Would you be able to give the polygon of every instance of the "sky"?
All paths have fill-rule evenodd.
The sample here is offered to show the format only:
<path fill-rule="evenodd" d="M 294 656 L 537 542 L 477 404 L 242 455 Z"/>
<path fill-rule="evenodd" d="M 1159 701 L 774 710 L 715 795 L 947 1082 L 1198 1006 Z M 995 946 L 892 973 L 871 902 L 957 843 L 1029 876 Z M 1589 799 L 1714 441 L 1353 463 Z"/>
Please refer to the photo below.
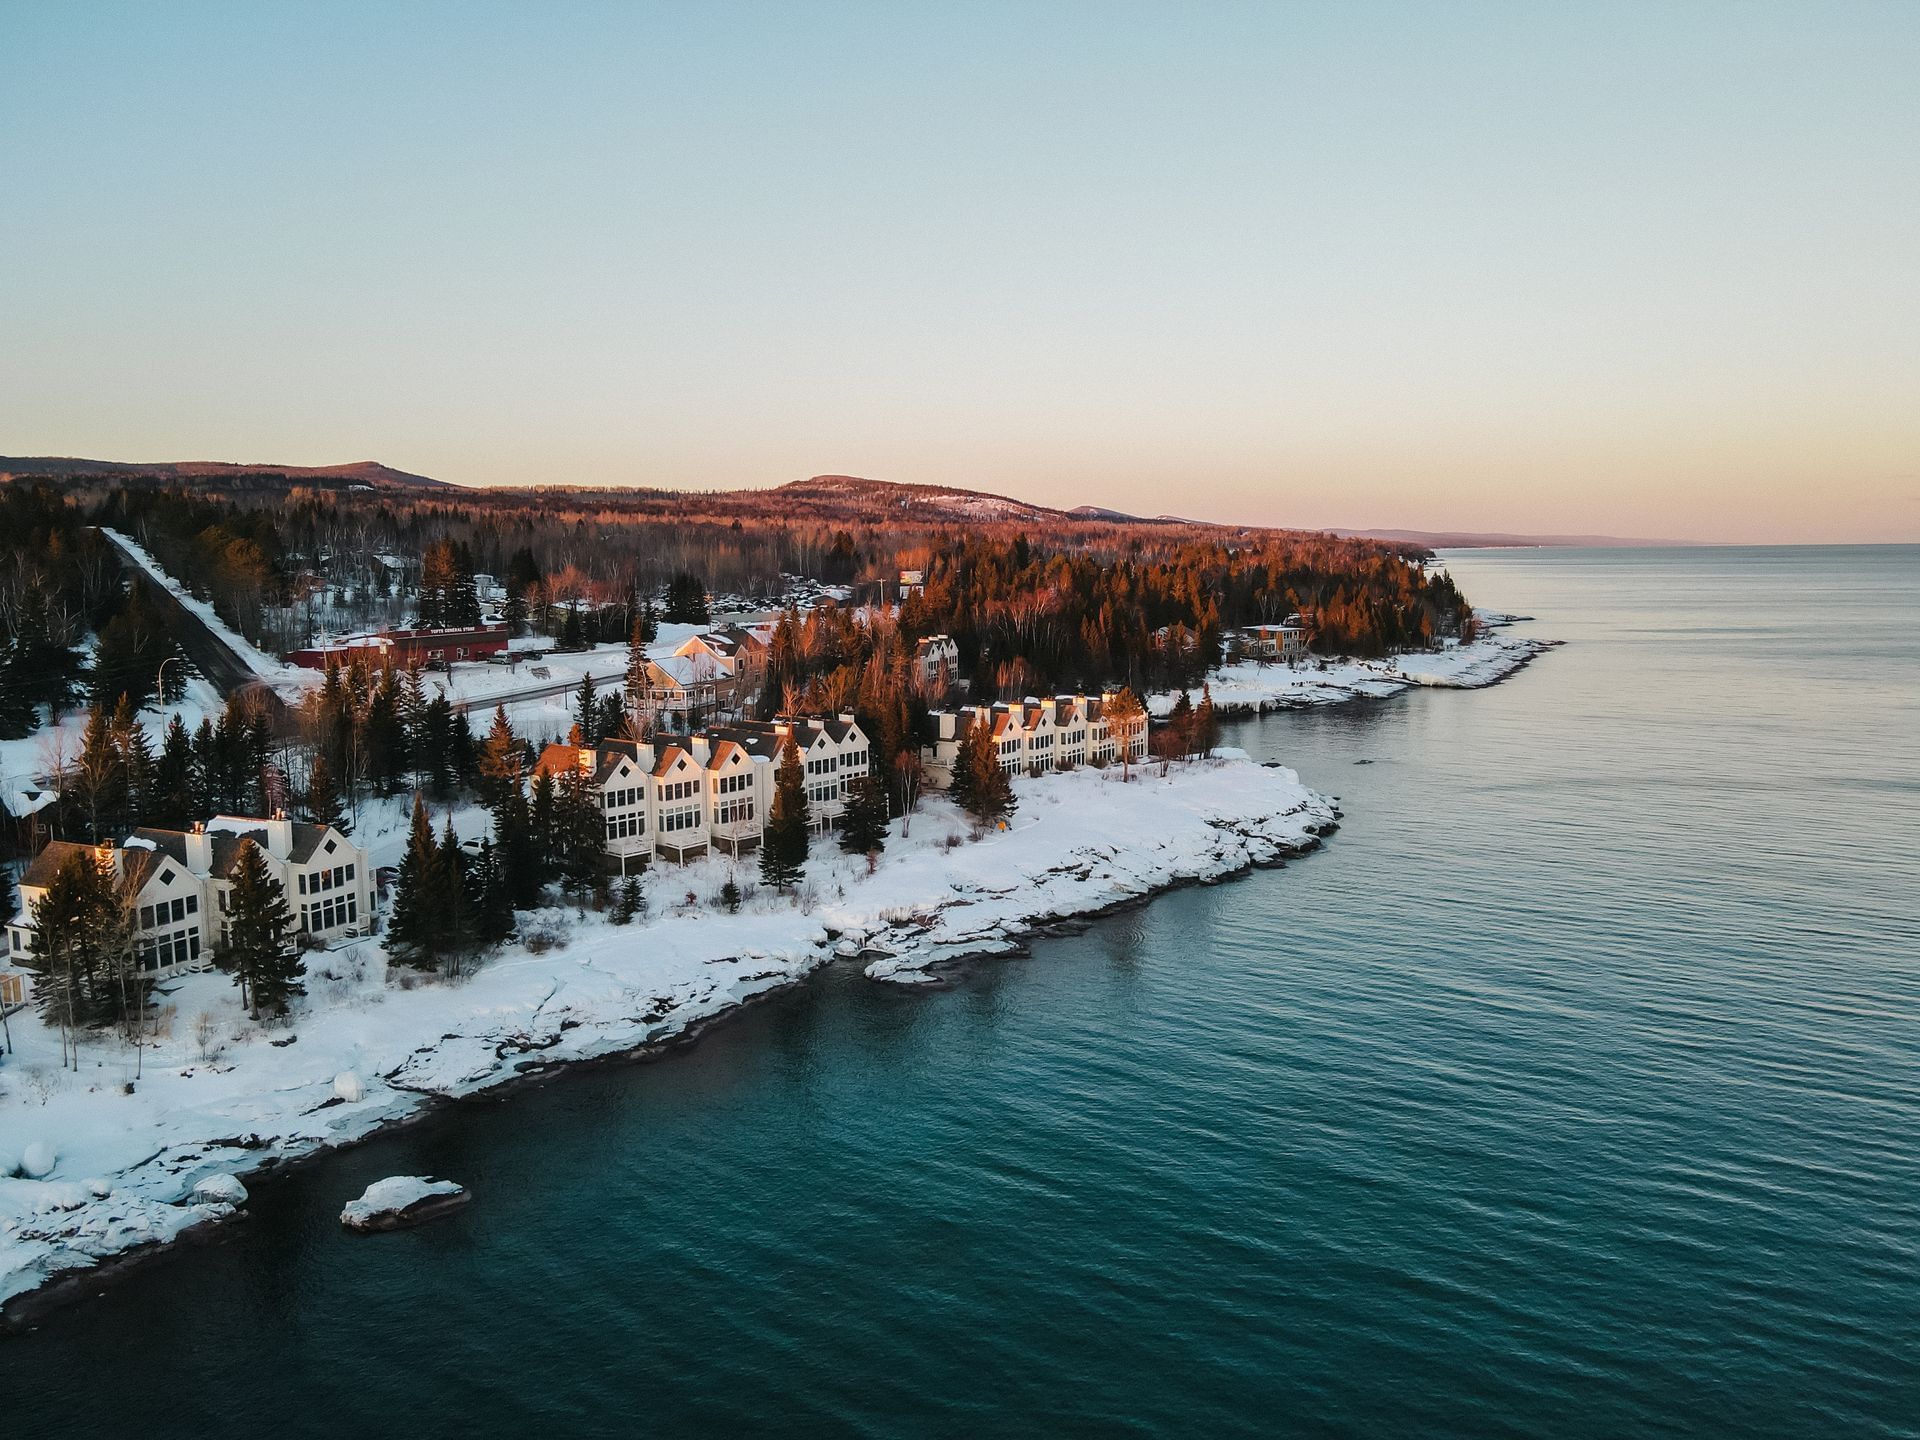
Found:
<path fill-rule="evenodd" d="M 1257 524 L 1578 533 L 1764 542 L 1920 539 L 1920 3 L 1153 3 L 602 4 L 104 4 L 0 0 L 0 454 L 321 464 L 370 459 L 456 482 L 766 486 L 825 472 L 990 489 L 1041 502 Z"/>

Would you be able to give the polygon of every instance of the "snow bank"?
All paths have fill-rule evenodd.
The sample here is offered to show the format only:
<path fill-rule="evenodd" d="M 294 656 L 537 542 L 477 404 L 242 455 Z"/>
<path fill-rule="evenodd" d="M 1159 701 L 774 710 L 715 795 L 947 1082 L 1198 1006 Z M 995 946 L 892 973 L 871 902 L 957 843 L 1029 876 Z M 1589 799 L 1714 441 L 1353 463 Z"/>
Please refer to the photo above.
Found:
<path fill-rule="evenodd" d="M 368 1232 L 395 1229 L 441 1215 L 469 1199 L 466 1189 L 457 1183 L 427 1177 L 397 1176 L 374 1182 L 359 1199 L 349 1202 L 341 1212 L 341 1223 L 350 1230 Z"/>
<path fill-rule="evenodd" d="M 799 896 L 758 893 L 732 915 L 713 900 L 730 875 L 753 885 L 757 869 L 716 856 L 687 866 L 655 865 L 643 878 L 650 920 L 623 928 L 561 908 L 522 916 L 522 932 L 541 948 L 508 947 L 464 983 L 386 984 L 384 954 L 371 938 L 308 955 L 307 990 L 288 1031 L 263 1030 L 244 1020 L 228 977 L 208 972 L 165 982 L 157 999 L 163 1034 L 137 1058 L 110 1035 L 87 1040 L 77 1073 L 58 1067 L 58 1038 L 27 1011 L 11 1017 L 17 1053 L 0 1072 L 0 1152 L 17 1153 L 42 1136 L 59 1136 L 61 1174 L 104 1176 L 103 1195 L 83 1194 L 71 1210 L 46 1208 L 57 1181 L 0 1180 L 0 1301 L 129 1248 L 164 1240 L 225 1211 L 193 1191 L 212 1172 L 243 1174 L 354 1140 L 441 1097 L 462 1097 L 560 1063 L 629 1052 L 670 1039 L 848 953 L 878 979 L 915 984 L 962 957 L 1010 953 L 1054 918 L 1097 911 L 1181 882 L 1208 880 L 1311 847 L 1335 820 L 1332 802 L 1305 789 L 1291 771 L 1257 765 L 1237 754 L 1210 761 L 1121 773 L 1088 769 L 1016 783 L 1020 804 L 1011 829 L 972 842 L 966 821 L 944 797 L 930 797 L 868 876 L 865 861 L 818 842 Z"/>

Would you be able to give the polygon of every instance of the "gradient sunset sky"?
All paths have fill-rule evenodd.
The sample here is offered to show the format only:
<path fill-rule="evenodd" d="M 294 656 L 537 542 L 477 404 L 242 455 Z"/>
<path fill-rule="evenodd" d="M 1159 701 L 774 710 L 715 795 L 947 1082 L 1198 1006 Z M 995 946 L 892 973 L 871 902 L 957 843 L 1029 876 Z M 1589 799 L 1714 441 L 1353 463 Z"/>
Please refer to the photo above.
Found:
<path fill-rule="evenodd" d="M 1258 523 L 1619 534 L 1728 540 L 1920 540 L 1920 3 L 1248 4 L 97 5 L 0 0 L 0 454 L 325 463 L 368 458 L 458 482 L 766 486 L 824 471 L 995 489 L 1033 500 Z"/>

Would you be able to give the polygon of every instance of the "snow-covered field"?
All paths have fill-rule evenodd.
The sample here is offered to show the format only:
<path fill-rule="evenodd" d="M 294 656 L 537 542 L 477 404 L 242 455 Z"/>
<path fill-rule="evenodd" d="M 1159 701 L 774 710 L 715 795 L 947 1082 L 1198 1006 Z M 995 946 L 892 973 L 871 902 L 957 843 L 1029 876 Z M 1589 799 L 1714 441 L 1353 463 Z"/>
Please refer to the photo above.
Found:
<path fill-rule="evenodd" d="M 1550 643 L 1489 632 L 1471 643 L 1432 652 L 1410 653 L 1379 660 L 1315 659 L 1296 665 L 1242 661 L 1219 667 L 1208 679 L 1217 709 L 1226 714 L 1257 713 L 1389 696 L 1414 686 L 1445 688 L 1480 688 L 1501 681 L 1550 647 Z M 1156 716 L 1165 716 L 1175 704 L 1176 692 L 1160 692 L 1148 697 L 1148 709 Z"/>
<path fill-rule="evenodd" d="M 1229 752 L 1211 761 L 1136 769 L 1130 784 L 1115 770 L 1086 770 L 1018 782 L 1019 809 L 1009 830 L 970 840 L 965 819 L 942 797 L 930 798 L 869 877 L 864 861 L 819 842 L 798 896 L 756 893 L 733 915 L 718 906 L 718 890 L 736 870 L 723 856 L 647 872 L 648 920 L 625 928 L 561 908 L 522 918 L 523 943 L 502 951 L 465 982 L 388 983 L 379 942 L 368 939 L 309 957 L 308 994 L 284 1029 L 260 1029 L 245 1021 L 227 978 L 207 973 L 171 982 L 159 997 L 162 1035 L 141 1053 L 108 1036 L 87 1041 L 78 1073 L 59 1068 L 56 1037 L 26 1011 L 10 1018 L 16 1051 L 0 1072 L 0 1177 L 0 1234 L 0 1301 L 233 1211 L 220 1186 L 194 1189 L 211 1175 L 241 1174 L 357 1139 L 439 1097 L 461 1097 L 553 1064 L 621 1053 L 665 1040 L 838 958 L 863 961 L 873 979 L 924 984 L 937 966 L 970 956 L 1011 952 L 1037 925 L 1145 896 L 1177 882 L 1211 879 L 1310 848 L 1334 820 L 1334 803 L 1303 788 L 1296 775 Z M 370 826 L 382 850 L 393 844 L 385 814 Z M 751 858 L 736 873 L 747 887 L 758 879 Z"/>

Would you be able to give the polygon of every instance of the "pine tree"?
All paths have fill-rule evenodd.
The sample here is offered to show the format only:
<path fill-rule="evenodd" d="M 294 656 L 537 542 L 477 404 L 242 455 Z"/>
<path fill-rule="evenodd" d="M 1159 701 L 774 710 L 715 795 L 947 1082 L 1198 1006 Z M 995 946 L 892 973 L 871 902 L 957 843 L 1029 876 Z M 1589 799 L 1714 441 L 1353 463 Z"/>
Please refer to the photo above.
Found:
<path fill-rule="evenodd" d="M 479 788 L 483 801 L 490 807 L 496 807 L 509 789 L 519 792 L 524 755 L 522 743 L 510 724 L 502 705 L 496 709 L 486 740 L 482 744 L 478 761 Z"/>
<path fill-rule="evenodd" d="M 854 854 L 872 855 L 884 849 L 889 830 L 891 816 L 886 786 L 878 774 L 871 770 L 855 781 L 843 816 L 840 842 L 842 850 Z"/>
<path fill-rule="evenodd" d="M 1202 757 L 1211 757 L 1220 740 L 1220 726 L 1209 685 L 1203 685 L 1202 699 L 1195 711 L 1192 729 L 1192 742 L 1194 750 Z"/>
<path fill-rule="evenodd" d="M 739 909 L 742 899 L 741 891 L 735 879 L 730 876 L 722 886 L 720 893 L 721 903 L 729 913 L 736 913 Z"/>
<path fill-rule="evenodd" d="M 110 1020 L 118 1009 L 124 976 L 115 969 L 128 966 L 127 943 L 131 933 L 120 913 L 124 909 L 109 871 L 88 850 L 70 854 L 57 869 L 45 893 L 32 907 L 33 933 L 28 963 L 39 973 L 34 992 L 43 1020 L 60 1030 L 64 1042 L 77 1039 L 79 1029 Z"/>
<path fill-rule="evenodd" d="M 1194 749 L 1194 709 L 1188 692 L 1183 689 L 1179 693 L 1168 717 L 1167 726 L 1173 737 L 1179 753 L 1183 755 L 1191 754 Z"/>
<path fill-rule="evenodd" d="M 599 712 L 596 723 L 596 740 L 603 740 L 621 737 L 625 733 L 628 719 L 623 692 L 616 688 L 602 696 L 599 703 Z"/>
<path fill-rule="evenodd" d="M 19 899 L 11 867 L 5 864 L 0 864 L 0 926 L 3 926 L 14 917 L 19 910 Z"/>
<path fill-rule="evenodd" d="M 645 710 L 648 691 L 647 666 L 648 662 L 647 647 L 649 640 L 644 619 L 636 619 L 630 632 L 625 675 L 625 688 L 629 709 L 638 714 Z"/>
<path fill-rule="evenodd" d="M 397 873 L 395 891 L 388 923 L 388 950 L 401 962 L 420 969 L 433 969 L 439 954 L 444 914 L 440 903 L 438 853 L 422 796 L 415 794 L 408 844 Z"/>
<path fill-rule="evenodd" d="M 478 927 L 482 943 L 491 946 L 502 944 L 512 933 L 515 925 L 513 896 L 509 879 L 499 851 L 489 839 L 483 838 L 475 866 L 479 881 L 479 906 Z"/>
<path fill-rule="evenodd" d="M 216 956 L 222 968 L 232 973 L 253 1018 L 286 1013 L 289 996 L 300 991 L 304 964 L 292 939 L 293 917 L 279 882 L 269 872 L 261 849 L 249 838 L 243 838 L 235 856 L 230 881 L 224 940 Z"/>
<path fill-rule="evenodd" d="M 710 618 L 705 587 L 699 578 L 689 573 L 681 572 L 674 577 L 667 587 L 665 618 L 669 623 L 707 624 Z"/>
<path fill-rule="evenodd" d="M 575 602 L 569 601 L 557 648 L 563 651 L 576 652 L 586 648 L 578 606 Z"/>
<path fill-rule="evenodd" d="M 435 857 L 435 884 L 443 920 L 442 945 L 446 974 L 456 977 L 466 972 L 481 946 L 485 878 L 463 850 L 449 815 Z"/>
<path fill-rule="evenodd" d="M 544 885 L 553 874 L 558 863 L 560 852 L 558 817 L 559 807 L 558 787 L 552 771 L 542 770 L 536 778 L 533 788 L 529 827 L 532 852 L 536 862 L 535 872 L 539 883 Z"/>
<path fill-rule="evenodd" d="M 991 721 L 982 716 L 969 729 L 966 743 L 956 765 L 967 774 L 961 802 L 964 808 L 983 824 L 991 825 L 1010 815 L 1017 806 L 1010 777 L 1001 766 Z"/>
<path fill-rule="evenodd" d="M 185 828 L 192 819 L 201 818 L 194 799 L 194 760 L 192 739 L 180 715 L 176 713 L 171 718 L 163 738 L 161 751 L 154 765 L 151 788 L 153 796 L 143 810 L 149 823 L 169 828 Z"/>
<path fill-rule="evenodd" d="M 113 817 L 112 826 L 116 835 L 142 819 L 152 799 L 154 762 L 148 737 L 127 695 L 122 694 L 116 704 L 110 724 L 112 742 L 120 756 L 124 777 L 125 790 L 120 813 Z"/>
<path fill-rule="evenodd" d="M 575 696 L 575 723 L 580 731 L 583 745 L 594 745 L 600 737 L 599 728 L 600 714 L 597 702 L 595 684 L 590 674 L 583 675 Z"/>
<path fill-rule="evenodd" d="M 493 810 L 495 858 L 513 909 L 530 909 L 538 904 L 543 880 L 541 857 L 535 845 L 531 818 L 525 794 L 516 783 L 502 795 Z"/>
<path fill-rule="evenodd" d="M 324 752 L 316 752 L 310 772 L 307 799 L 307 810 L 311 822 L 344 829 L 342 806 L 331 768 Z"/>
<path fill-rule="evenodd" d="M 584 771 L 573 769 L 568 771 L 559 786 L 556 816 L 559 866 L 567 889 L 583 908 L 587 897 L 601 882 L 604 876 L 605 826 L 599 807 L 594 802 L 590 776 Z"/>
<path fill-rule="evenodd" d="M 122 751 L 115 743 L 107 713 L 97 705 L 91 709 L 72 776 L 72 783 L 84 812 L 87 837 L 96 841 L 109 835 L 124 812 L 127 798 L 127 776 Z"/>
<path fill-rule="evenodd" d="M 774 793 L 761 843 L 761 873 L 763 882 L 783 893 L 803 875 L 809 847 L 809 810 L 800 753 L 790 734 L 783 746 L 776 776 Z"/>

